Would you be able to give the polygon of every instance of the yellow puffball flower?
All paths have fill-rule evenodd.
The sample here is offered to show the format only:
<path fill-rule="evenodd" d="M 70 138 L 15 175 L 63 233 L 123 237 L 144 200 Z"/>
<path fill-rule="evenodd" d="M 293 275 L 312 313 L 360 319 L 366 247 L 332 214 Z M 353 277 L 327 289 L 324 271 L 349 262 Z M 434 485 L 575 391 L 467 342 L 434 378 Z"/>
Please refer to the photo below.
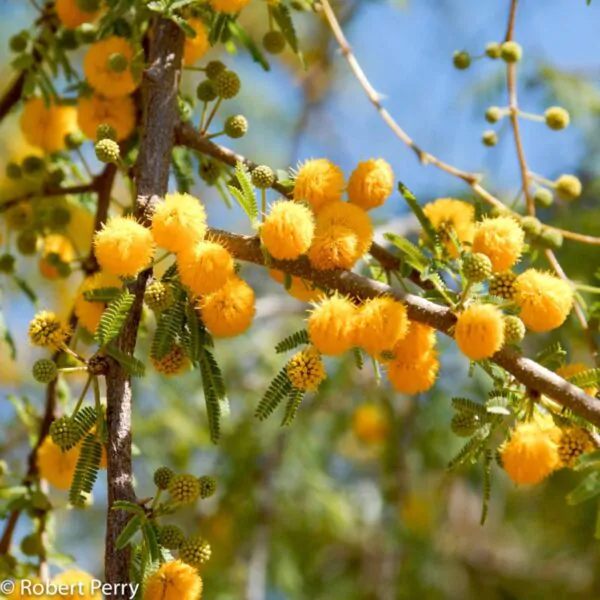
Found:
<path fill-rule="evenodd" d="M 398 340 L 406 336 L 408 328 L 408 321 L 406 308 L 401 302 L 389 297 L 377 297 L 367 300 L 359 309 L 355 334 L 355 340 L 357 344 L 373 357 L 378 357 L 382 352 L 391 350 Z"/>
<path fill-rule="evenodd" d="M 308 319 L 307 327 L 310 340 L 321 354 L 334 356 L 339 355 L 351 349 L 355 342 L 355 331 L 357 312 L 357 308 L 350 299 L 336 293 L 331 297 L 324 299 L 315 306 Z"/>
<path fill-rule="evenodd" d="M 389 422 L 383 410 L 377 405 L 369 403 L 360 405 L 354 412 L 352 419 L 352 428 L 353 432 L 358 439 L 367 444 L 374 444 L 383 441 L 388 437 L 390 430 Z"/>
<path fill-rule="evenodd" d="M 466 202 L 450 198 L 442 198 L 434 201 L 423 206 L 423 210 L 440 236 L 442 242 L 446 250 L 451 257 L 455 258 L 459 256 L 459 251 L 447 232 L 452 231 L 462 245 L 468 245 L 472 243 L 474 232 L 474 207 Z"/>
<path fill-rule="evenodd" d="M 37 467 L 41 478 L 44 479 L 57 489 L 66 490 L 70 488 L 75 471 L 76 464 L 80 453 L 80 445 L 64 452 L 52 440 L 50 436 L 47 436 L 37 451 L 36 458 Z"/>
<path fill-rule="evenodd" d="M 234 261 L 230 252 L 219 243 L 207 240 L 203 240 L 190 247 L 181 250 L 177 255 L 177 264 L 182 284 L 186 286 L 197 296 L 213 293 L 223 287 L 234 275 Z"/>
<path fill-rule="evenodd" d="M 321 289 L 314 287 L 311 282 L 296 276 L 290 276 L 290 284 L 289 288 L 285 288 L 288 294 L 297 299 L 303 302 L 310 302 L 319 300 L 324 296 L 325 292 Z M 274 269 L 269 269 L 269 275 L 276 281 L 281 284 L 285 284 L 285 274 L 281 271 Z"/>
<path fill-rule="evenodd" d="M 51 234 L 44 238 L 43 246 L 39 266 L 40 272 L 45 279 L 54 280 L 60 277 L 60 273 L 58 268 L 55 264 L 51 264 L 50 256 L 54 256 L 59 258 L 60 262 L 68 264 L 72 262 L 75 258 L 75 249 L 69 238 L 61 234 Z"/>
<path fill-rule="evenodd" d="M 340 201 L 342 197 L 344 186 L 344 175 L 341 169 L 330 161 L 326 159 L 312 159 L 304 163 L 300 168 L 295 179 L 295 185 L 293 194 L 294 200 L 301 201 L 307 201 L 312 207 L 316 213 L 326 204 L 332 202 Z"/>
<path fill-rule="evenodd" d="M 64 586 L 71 592 L 59 597 L 65 600 L 102 600 L 103 596 L 100 590 L 92 588 L 92 584 L 96 581 L 91 575 L 85 572 L 76 570 L 68 570 L 57 575 L 51 582 L 57 585 Z"/>
<path fill-rule="evenodd" d="M 387 375 L 390 382 L 396 391 L 409 395 L 413 395 L 425 392 L 432 388 L 435 383 L 440 367 L 436 352 L 432 350 L 422 355 L 406 360 L 402 360 L 397 358 L 389 362 L 387 366 Z"/>
<path fill-rule="evenodd" d="M 562 429 L 558 443 L 558 452 L 561 464 L 566 467 L 573 468 L 578 458 L 585 453 L 591 452 L 597 449 L 590 432 L 586 429 L 576 426 Z"/>
<path fill-rule="evenodd" d="M 260 237 L 268 252 L 275 258 L 279 260 L 293 260 L 306 253 L 310 246 L 314 236 L 315 226 L 313 214 L 309 208 L 302 204 L 286 201 L 277 201 L 271 207 L 269 213 L 260 229 Z"/>
<path fill-rule="evenodd" d="M 345 269 L 349 270 L 354 266 L 361 256 L 358 249 L 358 237 L 355 232 L 345 226 L 324 224 L 317 224 L 313 241 L 310 247 L 307 255 L 310 262 L 313 267 L 319 270 Z"/>
<path fill-rule="evenodd" d="M 87 12 L 82 10 L 78 5 L 77 0 L 55 0 L 54 6 L 59 20 L 63 26 L 69 29 L 74 29 L 84 23 L 93 21 L 99 16 L 100 11 Z"/>
<path fill-rule="evenodd" d="M 102 269 L 111 274 L 123 277 L 132 277 L 150 266 L 154 255 L 155 247 L 151 232 L 133 218 L 117 216 L 110 218 L 100 231 L 96 233 L 93 240 L 96 257 Z"/>
<path fill-rule="evenodd" d="M 152 218 L 152 231 L 156 244 L 172 252 L 178 252 L 190 247 L 203 240 L 207 230 L 206 219 L 206 212 L 201 202 L 192 195 L 185 193 L 166 194 L 164 202 L 158 205 Z"/>
<path fill-rule="evenodd" d="M 436 335 L 434 329 L 424 324 L 409 320 L 407 333 L 404 337 L 398 340 L 392 348 L 392 352 L 395 359 L 401 362 L 406 362 L 425 355 L 431 351 L 435 346 L 436 342 Z"/>
<path fill-rule="evenodd" d="M 84 58 L 83 68 L 85 76 L 92 87 L 107 98 L 114 98 L 130 95 L 138 86 L 140 82 L 135 80 L 131 69 L 131 63 L 134 57 L 134 48 L 125 38 L 118 36 L 113 36 L 96 42 L 90 46 Z M 127 62 L 127 68 L 120 72 L 111 68 L 108 63 L 113 55 L 122 55 Z"/>
<path fill-rule="evenodd" d="M 523 230 L 515 219 L 505 216 L 500 216 L 483 220 L 476 225 L 472 248 L 472 252 L 486 254 L 492 263 L 493 272 L 508 270 L 518 262 L 522 254 L 525 234 Z"/>
<path fill-rule="evenodd" d="M 515 284 L 516 291 L 515 300 L 521 310 L 519 316 L 528 328 L 535 332 L 544 332 L 552 330 L 563 324 L 571 310 L 573 305 L 574 296 L 572 287 L 568 282 L 558 278 L 549 273 L 539 271 L 533 268 L 527 270 L 517 277 Z"/>
<path fill-rule="evenodd" d="M 196 33 L 195 37 L 186 36 L 184 44 L 183 57 L 184 64 L 188 66 L 193 64 L 205 55 L 210 47 L 207 28 L 202 20 L 198 18 L 191 18 L 186 22 Z"/>
<path fill-rule="evenodd" d="M 209 332 L 216 337 L 232 337 L 242 334 L 251 326 L 255 313 L 255 298 L 254 291 L 246 282 L 239 278 L 233 277 L 226 282 L 221 288 L 201 299 L 198 306 L 200 310 L 202 319 Z"/>
<path fill-rule="evenodd" d="M 539 483 L 560 466 L 560 461 L 557 442 L 560 436 L 560 430 L 554 426 L 543 426 L 534 420 L 530 422 L 519 424 L 512 432 L 510 439 L 503 444 L 499 450 L 502 466 L 512 481 L 521 485 L 531 485 Z"/>
<path fill-rule="evenodd" d="M 151 363 L 158 372 L 166 376 L 172 376 L 180 374 L 189 367 L 189 362 L 182 348 L 178 345 L 174 345 L 166 355 L 160 358 L 155 357 L 151 357 Z"/>
<path fill-rule="evenodd" d="M 394 174 L 389 164 L 384 159 L 371 159 L 364 162 L 360 162 L 351 175 L 348 184 L 347 190 L 349 201 L 365 210 L 369 210 L 377 207 L 383 205 L 387 198 L 392 194 L 394 186 Z"/>
<path fill-rule="evenodd" d="M 143 600 L 200 600 L 202 595 L 203 585 L 202 580 L 196 568 L 186 564 L 179 560 L 174 560 L 163 564 L 146 581 L 143 594 Z"/>
<path fill-rule="evenodd" d="M 329 203 L 320 210 L 317 217 L 317 228 L 336 226 L 340 226 L 347 227 L 357 235 L 357 250 L 360 256 L 368 252 L 372 243 L 373 233 L 373 226 L 370 218 L 367 212 L 358 206 L 341 201 Z"/>
<path fill-rule="evenodd" d="M 122 141 L 129 137 L 135 128 L 136 118 L 135 106 L 131 96 L 123 96 L 115 98 L 105 98 L 97 94 L 89 96 L 79 96 L 77 107 L 77 121 L 80 129 L 89 139 L 95 139 L 98 126 L 102 124 L 110 125 L 116 132 L 117 141 Z"/>
<path fill-rule="evenodd" d="M 326 374 L 323 362 L 317 349 L 311 346 L 295 354 L 289 361 L 286 366 L 286 371 L 289 379 L 293 386 L 299 390 L 312 391 L 316 391 L 321 383 L 326 378 Z"/>
<path fill-rule="evenodd" d="M 84 294 L 89 291 L 106 288 L 116 287 L 120 289 L 122 287 L 122 283 L 118 277 L 112 274 L 101 271 L 84 279 L 76 292 L 74 304 L 74 310 L 79 322 L 89 333 L 94 334 L 107 304 L 103 302 L 93 302 L 86 300 Z"/>
<path fill-rule="evenodd" d="M 572 363 L 574 364 L 565 365 L 560 367 L 556 370 L 556 374 L 566 379 L 583 372 L 590 370 L 592 368 L 582 363 Z M 591 396 L 595 396 L 599 389 L 595 386 L 590 387 L 582 388 L 587 394 Z"/>
<path fill-rule="evenodd" d="M 77 114 L 73 106 L 53 105 L 47 106 L 42 98 L 33 98 L 25 102 L 23 111 L 20 118 L 20 128 L 27 142 L 33 146 L 40 148 L 45 152 L 50 153 L 56 152 L 65 148 L 65 137 L 76 129 Z"/>
<path fill-rule="evenodd" d="M 42 310 L 38 312 L 29 324 L 28 333 L 30 341 L 33 345 L 51 349 L 55 349 L 61 347 L 66 341 L 70 334 L 70 330 L 68 326 L 64 324 L 54 312 Z"/>
<path fill-rule="evenodd" d="M 504 323 L 502 313 L 498 308 L 490 304 L 472 304 L 459 315 L 455 328 L 454 336 L 460 350 L 472 360 L 478 360 L 489 358 L 502 348 L 504 341 Z"/>
<path fill-rule="evenodd" d="M 209 0 L 210 6 L 216 11 L 225 13 L 234 14 L 238 12 L 244 8 L 248 3 L 249 5 L 250 0 Z"/>

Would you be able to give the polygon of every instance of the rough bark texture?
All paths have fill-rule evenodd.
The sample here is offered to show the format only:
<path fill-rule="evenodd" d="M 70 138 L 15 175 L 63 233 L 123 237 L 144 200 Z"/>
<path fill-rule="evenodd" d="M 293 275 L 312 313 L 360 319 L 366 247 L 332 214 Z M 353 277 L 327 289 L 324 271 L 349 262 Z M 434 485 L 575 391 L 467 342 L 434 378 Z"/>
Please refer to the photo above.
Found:
<path fill-rule="evenodd" d="M 153 31 L 148 68 L 143 75 L 144 120 L 138 162 L 136 166 L 137 194 L 135 214 L 140 222 L 147 224 L 149 206 L 153 197 L 163 195 L 167 190 L 171 154 L 174 138 L 174 129 L 178 119 L 177 96 L 184 36 L 182 31 L 172 22 L 164 19 L 157 19 L 152 25 Z M 107 404 L 108 438 L 107 451 L 108 503 L 105 566 L 105 581 L 112 584 L 129 582 L 130 572 L 130 556 L 127 550 L 117 551 L 115 543 L 117 538 L 129 518 L 126 512 L 111 510 L 115 500 L 136 500 L 132 482 L 131 445 L 131 419 L 132 397 L 131 380 L 115 361 L 111 361 L 106 379 L 107 385 Z M 133 353 L 136 342 L 144 291 L 150 272 L 146 271 L 138 277 L 131 290 L 135 295 L 135 301 L 118 341 L 120 348 L 128 353 Z M 125 600 L 127 594 L 113 597 Z"/>

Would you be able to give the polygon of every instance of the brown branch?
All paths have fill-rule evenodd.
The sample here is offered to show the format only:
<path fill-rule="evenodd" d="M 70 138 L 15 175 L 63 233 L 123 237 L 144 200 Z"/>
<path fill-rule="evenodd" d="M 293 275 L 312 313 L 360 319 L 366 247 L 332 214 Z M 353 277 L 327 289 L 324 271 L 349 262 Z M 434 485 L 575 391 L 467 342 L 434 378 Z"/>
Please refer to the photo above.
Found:
<path fill-rule="evenodd" d="M 148 224 L 152 206 L 158 196 L 164 195 L 167 190 L 171 155 L 178 118 L 177 99 L 184 36 L 180 28 L 171 21 L 159 18 L 152 23 L 152 31 L 149 62 L 143 78 L 144 124 L 136 170 L 137 196 L 135 215 L 139 221 Z M 108 505 L 105 556 L 105 581 L 114 585 L 128 582 L 130 574 L 130 549 L 120 550 L 116 549 L 116 540 L 129 518 L 127 512 L 111 510 L 116 500 L 136 500 L 133 485 L 131 454 L 131 425 L 132 391 L 131 380 L 116 361 L 110 361 L 106 377 L 108 434 L 107 453 Z M 152 270 L 148 270 L 139 275 L 132 287 L 135 300 L 122 331 L 117 340 L 120 350 L 132 355 L 136 344 L 145 287 Z M 124 593 L 116 595 L 117 600 L 125 600 L 129 597 Z"/>
<path fill-rule="evenodd" d="M 89 192 L 93 192 L 97 190 L 97 178 L 88 183 L 64 187 L 51 186 L 43 187 L 41 189 L 15 197 L 0 203 L 0 214 L 8 210 L 17 204 L 39 198 L 43 196 L 43 198 L 61 196 L 71 194 L 80 194 Z"/>

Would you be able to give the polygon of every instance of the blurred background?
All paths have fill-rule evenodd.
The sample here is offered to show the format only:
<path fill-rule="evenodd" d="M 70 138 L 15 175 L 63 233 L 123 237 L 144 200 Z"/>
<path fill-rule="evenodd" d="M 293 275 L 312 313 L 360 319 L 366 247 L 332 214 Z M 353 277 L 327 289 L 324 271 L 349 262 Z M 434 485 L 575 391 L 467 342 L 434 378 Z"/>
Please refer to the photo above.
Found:
<path fill-rule="evenodd" d="M 574 472 L 559 472 L 535 488 L 517 489 L 495 465 L 488 523 L 479 526 L 482 498 L 482 465 L 448 475 L 445 467 L 464 442 L 450 431 L 451 396 L 481 398 L 489 382 L 468 374 L 468 363 L 447 339 L 440 340 L 443 365 L 439 381 L 429 394 L 409 398 L 393 393 L 386 382 L 377 383 L 369 364 L 359 371 L 352 359 L 328 361 L 328 379 L 317 396 L 306 398 L 292 427 L 279 428 L 280 414 L 262 424 L 252 416 L 260 397 L 286 359 L 272 350 L 278 341 L 303 327 L 307 306 L 287 296 L 261 269 L 244 265 L 243 273 L 259 297 L 255 325 L 244 337 L 217 342 L 216 353 L 228 383 L 231 412 L 224 422 L 221 442 L 215 447 L 209 439 L 199 372 L 193 372 L 169 381 L 151 371 L 136 383 L 134 412 L 135 470 L 138 497 L 153 495 L 152 472 L 160 465 L 218 479 L 218 494 L 181 514 L 174 522 L 202 533 L 211 543 L 213 554 L 203 571 L 206 598 L 218 600 L 258 600 L 522 599 L 600 597 L 600 553 L 593 535 L 597 510 L 593 502 L 572 508 L 563 499 L 579 480 Z M 506 106 L 504 63 L 481 57 L 466 71 L 456 71 L 451 62 L 455 49 L 483 56 L 485 44 L 504 38 L 509 1 L 435 0 L 346 0 L 333 4 L 356 55 L 386 107 L 421 147 L 461 169 L 485 174 L 484 185 L 509 203 L 516 197 L 520 182 L 513 138 L 505 124 L 498 127 L 500 142 L 494 149 L 481 145 L 488 105 Z M 443 172 L 419 165 L 414 155 L 386 127 L 351 74 L 323 19 L 311 13 L 294 13 L 307 66 L 305 71 L 291 51 L 272 61 L 268 74 L 244 54 L 219 56 L 243 78 L 242 94 L 224 106 L 217 120 L 241 112 L 250 120 L 249 134 L 241 140 L 222 142 L 255 161 L 285 170 L 310 157 L 327 157 L 338 163 L 348 175 L 360 160 L 382 156 L 422 203 L 444 196 L 470 198 L 470 189 Z M 562 173 L 576 173 L 584 182 L 584 195 L 574 205 L 557 204 L 542 213 L 545 221 L 583 233 L 600 234 L 599 176 L 600 56 L 598 41 L 600 3 L 522 0 L 515 33 L 525 52 L 518 69 L 519 102 L 524 111 L 539 114 L 556 103 L 571 111 L 572 126 L 559 134 L 536 122 L 523 121 L 523 139 L 530 170 L 552 180 Z M 31 379 L 30 364 L 41 355 L 27 345 L 26 327 L 37 308 L 11 279 L 0 276 L 0 309 L 16 344 L 16 360 L 0 340 L 0 451 L 10 468 L 4 483 L 19 481 L 29 445 L 24 419 L 35 419 L 44 404 L 44 388 Z M 84 511 L 60 509 L 53 526 L 57 549 L 56 570 L 71 556 L 81 568 L 102 575 L 106 486 L 99 481 L 92 506 Z M 37 258 L 18 258 L 17 273 L 38 294 L 38 306 L 67 315 L 81 275 L 77 273 L 50 285 L 39 274 Z M 569 277 L 590 285 L 600 262 L 600 249 L 566 242 L 558 255 Z M 250 228 L 241 210 L 228 210 L 215 190 L 199 182 L 193 192 L 206 203 L 210 225 L 247 233 Z M 574 318 L 557 333 L 530 336 L 525 352 L 530 355 L 556 339 L 568 350 L 570 360 L 592 364 Z M 401 195 L 397 194 L 373 214 L 379 230 L 417 236 Z M 0 35 L 5 40 L 29 24 L 35 11 L 29 1 L 0 0 Z M 19 135 L 18 110 L 0 125 L 0 159 L 4 164 L 31 152 Z M 80 255 L 88 253 L 93 214 L 79 207 L 67 231 Z M 241 19 L 258 41 L 268 27 L 264 4 L 255 0 Z M 154 318 L 147 314 L 137 355 L 146 360 Z M 1 81 L 11 80 L 10 55 L 5 43 L 0 47 Z M 73 377 L 61 390 L 64 403 L 77 396 L 83 382 Z M 187 72 L 183 86 L 193 96 L 199 73 Z M 385 420 L 369 427 L 367 406 L 375 406 Z M 12 197 L 11 181 L 0 181 L 0 201 Z M 95 171 L 100 169 L 89 143 L 83 151 Z M 67 494 L 51 493 L 55 506 L 66 507 Z M 30 525 L 22 519 L 14 541 L 29 533 Z M 122 184 L 115 196 L 128 196 Z"/>

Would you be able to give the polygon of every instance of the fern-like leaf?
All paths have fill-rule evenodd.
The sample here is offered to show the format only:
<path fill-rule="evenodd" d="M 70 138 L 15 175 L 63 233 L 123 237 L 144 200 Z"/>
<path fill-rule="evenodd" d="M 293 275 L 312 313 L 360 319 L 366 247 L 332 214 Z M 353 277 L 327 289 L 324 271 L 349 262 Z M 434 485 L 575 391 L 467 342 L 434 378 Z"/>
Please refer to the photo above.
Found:
<path fill-rule="evenodd" d="M 600 384 L 600 368 L 592 368 L 572 375 L 564 378 L 569 382 L 574 385 L 583 388 L 587 388 L 594 387 Z"/>
<path fill-rule="evenodd" d="M 432 244 L 435 244 L 438 238 L 437 233 L 431 222 L 422 209 L 413 193 L 400 181 L 398 184 L 398 189 L 419 221 L 425 233 Z"/>
<path fill-rule="evenodd" d="M 86 499 L 84 493 L 90 494 L 98 475 L 102 454 L 102 447 L 95 434 L 90 434 L 83 440 L 79 457 L 76 466 L 75 471 L 69 493 L 69 502 L 75 507 L 83 507 Z"/>
<path fill-rule="evenodd" d="M 567 353 L 562 347 L 559 342 L 555 342 L 538 353 L 535 357 L 535 361 L 546 367 L 553 364 L 560 365 L 563 363 Z"/>
<path fill-rule="evenodd" d="M 68 449 L 77 445 L 82 439 L 88 435 L 91 430 L 97 423 L 97 413 L 95 408 L 91 406 L 84 406 L 75 414 L 71 422 L 72 424 L 71 442 Z"/>
<path fill-rule="evenodd" d="M 452 460 L 448 464 L 447 468 L 450 472 L 461 466 L 468 461 L 474 461 L 481 453 L 484 450 L 490 428 L 486 427 L 477 431 L 477 433 L 472 437 L 466 443 Z"/>
<path fill-rule="evenodd" d="M 100 345 L 104 347 L 119 334 L 136 297 L 127 290 L 123 290 L 118 297 L 110 303 L 104 312 L 95 333 L 95 339 Z"/>
<path fill-rule="evenodd" d="M 271 11 L 275 20 L 277 23 L 286 40 L 294 52 L 298 55 L 299 51 L 298 41 L 290 10 L 284 3 L 279 3 L 276 5 L 271 7 Z"/>
<path fill-rule="evenodd" d="M 199 361 L 202 348 L 206 347 L 211 348 L 214 344 L 211 336 L 206 330 L 204 325 L 197 311 L 192 304 L 188 303 L 185 310 L 186 318 L 186 335 L 182 340 L 183 347 L 189 359 L 196 365 Z"/>
<path fill-rule="evenodd" d="M 288 395 L 288 399 L 285 410 L 285 413 L 280 426 L 290 426 L 297 414 L 298 409 L 304 397 L 304 391 L 293 388 Z"/>
<path fill-rule="evenodd" d="M 364 358 L 363 353 L 361 349 L 357 347 L 353 347 L 353 353 L 355 364 L 357 368 L 357 369 L 362 370 L 362 369 L 364 365 Z"/>
<path fill-rule="evenodd" d="M 174 344 L 176 339 L 182 330 L 185 316 L 185 304 L 181 301 L 175 301 L 175 303 L 167 310 L 162 313 L 158 321 L 157 327 L 152 341 L 150 353 L 153 358 L 159 359 L 164 357 L 170 351 Z"/>
<path fill-rule="evenodd" d="M 258 219 L 259 211 L 253 185 L 247 167 L 241 162 L 236 163 L 235 176 L 240 186 L 240 189 L 233 186 L 227 186 L 230 192 L 253 223 Z"/>
<path fill-rule="evenodd" d="M 475 402 L 467 398 L 459 397 L 455 397 L 451 399 L 451 403 L 454 409 L 458 411 L 478 416 L 485 421 L 488 415 L 486 406 L 477 402 Z"/>
<path fill-rule="evenodd" d="M 221 371 L 213 355 L 204 347 L 200 353 L 199 364 L 201 373 L 211 440 L 215 445 L 218 441 L 220 436 L 220 422 L 224 407 L 228 407 L 225 390 L 225 386 Z"/>
<path fill-rule="evenodd" d="M 489 510 L 489 504 L 491 497 L 491 474 L 493 462 L 493 451 L 486 448 L 484 456 L 483 490 L 483 499 L 482 510 L 480 520 L 481 525 L 485 525 Z"/>
<path fill-rule="evenodd" d="M 428 266 L 428 259 L 418 247 L 408 240 L 402 237 L 392 233 L 384 233 L 384 238 L 389 241 L 400 250 L 403 260 L 412 267 L 421 272 Z"/>
<path fill-rule="evenodd" d="M 134 356 L 131 356 L 125 353 L 117 347 L 113 345 L 108 345 L 105 349 L 106 353 L 117 361 L 123 370 L 127 373 L 135 377 L 143 377 L 145 374 L 145 364 Z"/>
<path fill-rule="evenodd" d="M 271 415 L 284 398 L 289 395 L 292 390 L 292 385 L 288 377 L 285 365 L 270 384 L 259 404 L 255 412 L 255 416 L 260 420 L 264 420 Z"/>
<path fill-rule="evenodd" d="M 84 297 L 86 301 L 91 302 L 100 302 L 104 303 L 111 302 L 117 298 L 121 293 L 122 289 L 115 287 L 109 287 L 105 288 L 101 288 L 90 290 L 84 291 Z"/>
<path fill-rule="evenodd" d="M 275 350 L 278 354 L 292 350 L 302 345 L 311 343 L 310 341 L 307 330 L 303 329 L 287 337 L 276 345 Z"/>

